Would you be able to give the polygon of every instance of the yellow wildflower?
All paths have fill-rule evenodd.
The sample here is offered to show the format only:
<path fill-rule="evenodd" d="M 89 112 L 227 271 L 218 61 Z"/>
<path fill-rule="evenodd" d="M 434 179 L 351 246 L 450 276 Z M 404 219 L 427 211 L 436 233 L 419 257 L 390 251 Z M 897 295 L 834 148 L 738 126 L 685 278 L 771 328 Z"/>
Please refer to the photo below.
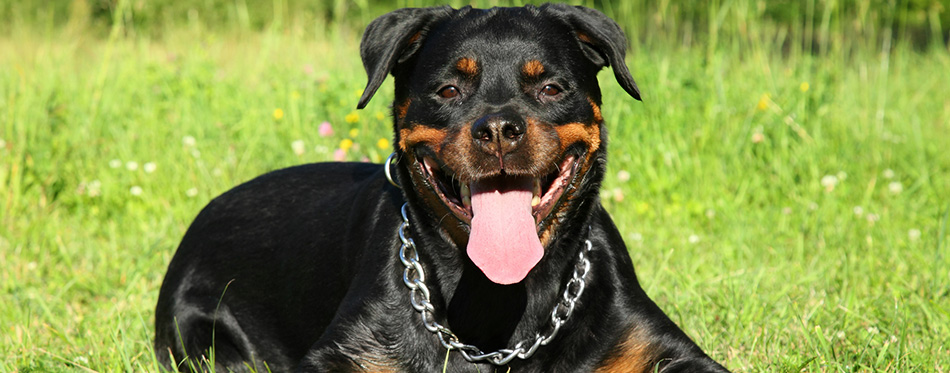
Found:
<path fill-rule="evenodd" d="M 758 110 L 763 111 L 767 109 L 769 105 L 770 99 L 770 97 L 768 93 L 764 93 L 766 94 L 763 94 L 758 102 L 757 107 Z"/>
<path fill-rule="evenodd" d="M 802 92 L 806 92 L 809 90 L 810 86 L 808 82 L 802 82 L 799 87 L 800 91 Z"/>
<path fill-rule="evenodd" d="M 282 109 L 280 108 L 276 108 L 273 112 L 273 118 L 276 120 L 280 120 L 284 117 L 284 113 Z"/>
<path fill-rule="evenodd" d="M 359 129 L 355 128 L 351 129 L 350 129 L 348 133 L 351 138 L 356 138 L 359 133 Z"/>
<path fill-rule="evenodd" d="M 389 140 L 388 140 L 385 138 L 380 138 L 377 142 L 377 147 L 380 149 L 385 150 L 389 148 L 390 144 Z"/>
<path fill-rule="evenodd" d="M 377 111 L 375 114 L 376 119 L 381 120 L 385 119 L 385 113 L 381 111 Z"/>
<path fill-rule="evenodd" d="M 359 115 L 357 112 L 353 111 L 348 114 L 344 118 L 346 122 L 351 124 L 359 121 Z"/>
<path fill-rule="evenodd" d="M 344 151 L 348 151 L 354 144 L 353 140 L 352 140 L 348 138 L 341 140 L 341 141 L 338 147 Z"/>
<path fill-rule="evenodd" d="M 646 202 L 645 201 L 641 201 L 635 205 L 635 209 L 638 214 L 642 215 L 650 211 L 651 209 L 650 205 Z"/>

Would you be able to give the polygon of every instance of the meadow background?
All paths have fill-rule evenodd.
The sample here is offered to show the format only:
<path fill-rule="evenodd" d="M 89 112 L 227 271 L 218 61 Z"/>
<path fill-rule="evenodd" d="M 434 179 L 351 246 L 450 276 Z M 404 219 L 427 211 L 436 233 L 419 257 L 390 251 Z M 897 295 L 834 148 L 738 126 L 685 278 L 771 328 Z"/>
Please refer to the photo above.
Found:
<path fill-rule="evenodd" d="M 601 9 L 618 21 L 631 39 L 627 62 L 643 92 L 642 104 L 623 94 L 608 71 L 601 74 L 605 118 L 611 134 L 610 164 L 602 198 L 623 234 L 645 290 L 712 356 L 738 372 L 950 371 L 950 49 L 950 5 L 946 0 L 640 1 L 572 1 Z M 357 51 L 362 28 L 375 17 L 398 7 L 433 5 L 436 1 L 172 0 L 0 1 L 0 372 L 158 371 L 151 348 L 153 309 L 165 268 L 190 221 L 211 198 L 263 172 L 302 163 L 339 159 L 379 162 L 391 152 L 390 80 L 364 111 L 354 110 L 365 79 Z M 504 1 L 475 1 L 478 6 L 504 5 Z"/>

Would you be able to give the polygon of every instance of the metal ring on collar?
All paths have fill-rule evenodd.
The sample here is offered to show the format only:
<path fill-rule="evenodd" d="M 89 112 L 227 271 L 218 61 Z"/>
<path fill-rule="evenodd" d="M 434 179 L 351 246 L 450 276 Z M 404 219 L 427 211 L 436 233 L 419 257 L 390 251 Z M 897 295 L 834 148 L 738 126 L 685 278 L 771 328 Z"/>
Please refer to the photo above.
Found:
<path fill-rule="evenodd" d="M 394 151 L 387 158 L 384 164 L 385 175 L 388 181 L 394 186 L 401 189 L 401 186 L 393 180 L 391 169 L 393 163 L 396 159 L 397 155 Z"/>

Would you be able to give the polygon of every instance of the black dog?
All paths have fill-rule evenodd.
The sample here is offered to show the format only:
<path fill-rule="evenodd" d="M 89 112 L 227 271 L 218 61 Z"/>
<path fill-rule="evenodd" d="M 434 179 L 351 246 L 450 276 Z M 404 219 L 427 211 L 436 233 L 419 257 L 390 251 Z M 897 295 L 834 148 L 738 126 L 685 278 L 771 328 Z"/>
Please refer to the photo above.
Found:
<path fill-rule="evenodd" d="M 156 353 L 167 369 L 245 371 L 417 372 L 579 372 L 726 371 L 699 348 L 648 298 L 638 283 L 622 237 L 597 199 L 606 164 L 606 142 L 597 72 L 610 65 L 620 85 L 637 100 L 640 94 L 624 62 L 626 40 L 618 25 L 599 12 L 581 7 L 547 5 L 538 7 L 453 10 L 447 7 L 397 10 L 371 22 L 362 39 L 361 53 L 370 80 L 358 105 L 362 109 L 390 72 L 395 78 L 395 178 L 401 189 L 388 183 L 384 166 L 354 163 L 312 164 L 275 171 L 248 182 L 211 201 L 190 227 L 168 269 L 156 310 Z"/>

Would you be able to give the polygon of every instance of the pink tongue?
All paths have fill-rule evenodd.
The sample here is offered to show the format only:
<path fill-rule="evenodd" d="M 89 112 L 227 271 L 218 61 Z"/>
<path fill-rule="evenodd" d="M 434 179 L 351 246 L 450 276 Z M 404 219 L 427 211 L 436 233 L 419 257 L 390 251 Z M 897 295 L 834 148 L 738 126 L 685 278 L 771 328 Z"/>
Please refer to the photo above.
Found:
<path fill-rule="evenodd" d="M 470 187 L 473 213 L 470 236 L 467 249 L 468 256 L 490 280 L 499 284 L 512 284 L 522 281 L 530 270 L 540 261 L 543 251 L 537 232 L 531 204 L 532 196 L 532 180 L 528 178 L 500 178 L 487 181 L 472 183 Z"/>

